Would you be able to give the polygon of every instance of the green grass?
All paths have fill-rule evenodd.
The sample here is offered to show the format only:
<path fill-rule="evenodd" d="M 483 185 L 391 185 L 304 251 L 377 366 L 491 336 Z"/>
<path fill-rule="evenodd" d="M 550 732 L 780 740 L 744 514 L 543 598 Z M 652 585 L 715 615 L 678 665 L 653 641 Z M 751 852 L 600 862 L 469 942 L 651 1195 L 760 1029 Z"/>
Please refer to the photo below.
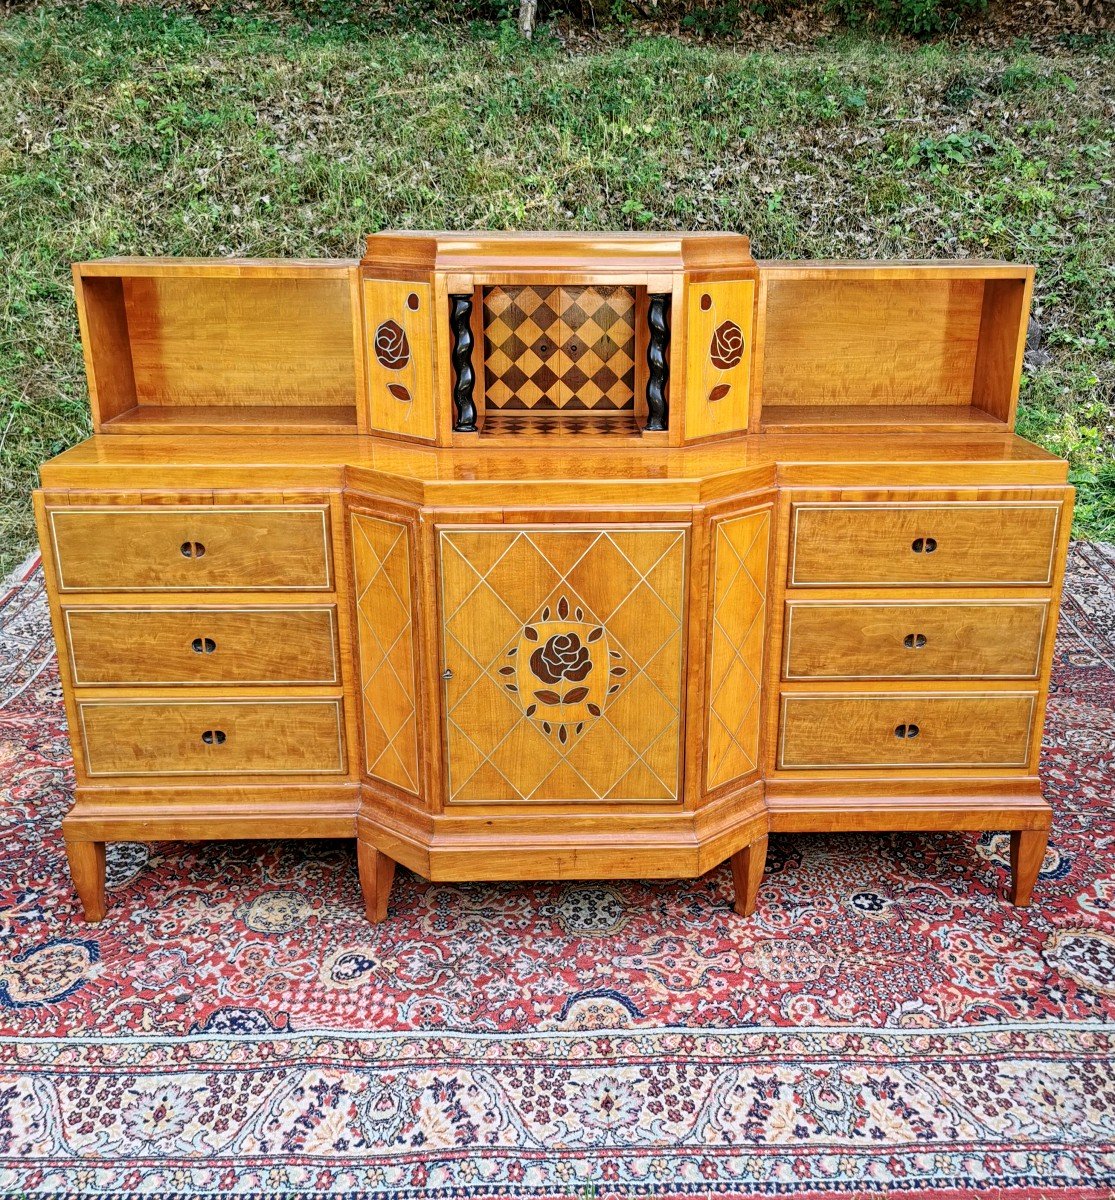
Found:
<path fill-rule="evenodd" d="M 590 228 L 726 228 L 750 233 L 757 256 L 997 256 L 1038 263 L 1035 315 L 1044 329 L 1044 360 L 1025 375 L 1020 430 L 1071 460 L 1081 491 L 1078 530 L 1086 536 L 1115 536 L 1115 270 L 1112 123 L 1115 53 L 1111 42 L 1041 54 L 934 44 L 923 48 L 851 37 L 802 52 L 743 52 L 627 33 L 573 53 L 546 31 L 526 47 L 503 25 L 385 31 L 93 5 L 21 9 L 0 19 L 0 438 L 0 542 L 6 567 L 32 544 L 28 494 L 40 462 L 88 433 L 85 386 L 69 277 L 71 260 L 114 254 L 358 255 L 363 234 L 385 227 Z"/>

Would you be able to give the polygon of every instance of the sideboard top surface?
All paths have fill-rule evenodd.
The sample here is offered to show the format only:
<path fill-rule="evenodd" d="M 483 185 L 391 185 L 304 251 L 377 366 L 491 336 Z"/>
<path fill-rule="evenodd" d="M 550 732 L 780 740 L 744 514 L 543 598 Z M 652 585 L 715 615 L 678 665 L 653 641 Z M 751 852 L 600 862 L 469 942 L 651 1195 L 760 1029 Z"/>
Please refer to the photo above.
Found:
<path fill-rule="evenodd" d="M 359 435 L 303 437 L 211 435 L 175 439 L 125 435 L 92 437 L 43 465 L 42 486 L 50 491 L 141 486 L 155 490 L 273 486 L 332 488 L 347 484 L 414 502 L 471 502 L 490 487 L 500 498 L 537 496 L 538 501 L 562 507 L 597 502 L 613 487 L 624 503 L 699 503 L 717 496 L 749 492 L 774 485 L 825 486 L 1053 486 L 1065 483 L 1068 465 L 1045 450 L 1013 434 L 909 436 L 867 433 L 856 435 L 756 435 L 738 442 L 703 447 L 555 452 L 532 447 L 513 451 L 423 448 Z"/>

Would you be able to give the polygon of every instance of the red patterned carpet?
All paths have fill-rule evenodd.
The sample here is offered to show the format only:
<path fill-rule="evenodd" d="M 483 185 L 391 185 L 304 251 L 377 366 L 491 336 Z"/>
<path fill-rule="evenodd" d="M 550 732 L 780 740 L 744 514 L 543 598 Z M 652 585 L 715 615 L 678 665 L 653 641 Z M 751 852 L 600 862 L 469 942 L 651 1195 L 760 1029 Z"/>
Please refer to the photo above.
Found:
<path fill-rule="evenodd" d="M 32 572 L 0 589 L 0 830 L 0 1196 L 568 1197 L 707 1196 L 1109 1197 L 1115 1194 L 1115 833 L 1110 810 L 1115 754 L 1115 548 L 1073 547 L 1042 772 L 1056 812 L 1054 840 L 1030 911 L 1005 903 L 1006 835 L 783 836 L 775 839 L 755 918 L 732 914 L 727 868 L 694 882 L 435 886 L 401 871 L 386 924 L 368 927 L 360 907 L 353 846 L 346 842 L 110 845 L 110 918 L 98 928 L 80 924 L 57 829 L 73 779 L 39 576 Z"/>

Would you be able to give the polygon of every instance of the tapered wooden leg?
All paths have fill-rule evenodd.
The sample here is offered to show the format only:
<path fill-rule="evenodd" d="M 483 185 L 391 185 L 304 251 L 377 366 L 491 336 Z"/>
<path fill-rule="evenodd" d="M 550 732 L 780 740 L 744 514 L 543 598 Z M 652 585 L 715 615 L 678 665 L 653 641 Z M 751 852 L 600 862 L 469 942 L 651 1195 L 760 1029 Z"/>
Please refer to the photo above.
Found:
<path fill-rule="evenodd" d="M 1048 830 L 1026 830 L 1011 832 L 1010 853 L 1012 878 L 1008 896 L 1015 906 L 1025 907 L 1030 904 L 1032 892 L 1044 860 L 1048 841 Z"/>
<path fill-rule="evenodd" d="M 735 894 L 734 911 L 742 916 L 750 916 L 755 910 L 758 890 L 764 873 L 768 842 L 768 837 L 764 835 L 731 856 L 731 864 L 734 878 Z"/>
<path fill-rule="evenodd" d="M 105 842 L 66 840 L 65 845 L 72 881 L 83 908 L 85 920 L 90 923 L 99 923 L 105 917 Z"/>
<path fill-rule="evenodd" d="M 396 865 L 394 861 L 380 852 L 369 842 L 359 840 L 357 844 L 359 874 L 367 918 L 373 925 L 383 921 L 387 917 L 388 902 Z"/>

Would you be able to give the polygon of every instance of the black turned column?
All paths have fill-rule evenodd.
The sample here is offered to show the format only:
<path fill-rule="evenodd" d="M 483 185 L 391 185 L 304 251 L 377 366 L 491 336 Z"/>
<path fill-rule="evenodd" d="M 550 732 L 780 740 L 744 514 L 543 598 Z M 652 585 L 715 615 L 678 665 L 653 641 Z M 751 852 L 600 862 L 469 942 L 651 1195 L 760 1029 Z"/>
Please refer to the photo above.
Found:
<path fill-rule="evenodd" d="M 670 298 L 669 294 L 651 294 L 649 298 L 648 312 L 649 338 L 647 350 L 648 375 L 646 391 L 647 409 L 647 419 L 645 427 L 646 431 L 667 431 L 668 425 L 667 388 L 669 373 L 667 354 L 669 339 L 668 308 Z"/>
<path fill-rule="evenodd" d="M 450 326 L 453 342 L 451 358 L 454 372 L 453 400 L 454 408 L 453 432 L 478 432 L 476 407 L 474 398 L 475 374 L 472 359 L 474 341 L 471 325 L 473 298 L 471 294 L 450 296 Z"/>

